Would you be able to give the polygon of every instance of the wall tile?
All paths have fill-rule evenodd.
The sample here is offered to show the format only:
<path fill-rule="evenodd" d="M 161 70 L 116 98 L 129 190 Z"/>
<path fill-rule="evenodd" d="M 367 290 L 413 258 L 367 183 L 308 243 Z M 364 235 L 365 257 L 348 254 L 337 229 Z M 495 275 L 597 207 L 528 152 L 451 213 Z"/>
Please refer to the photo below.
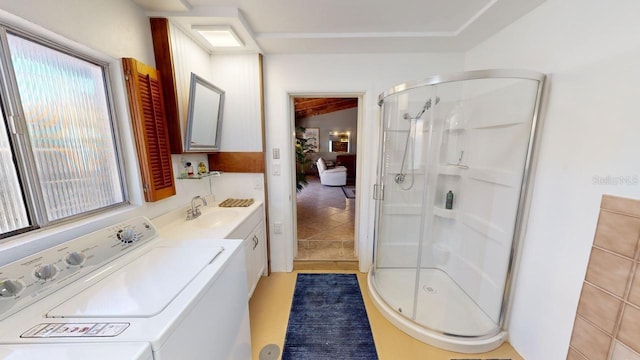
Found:
<path fill-rule="evenodd" d="M 640 354 L 633 351 L 622 344 L 616 340 L 614 347 L 613 354 L 612 352 L 611 360 L 640 360 Z"/>
<path fill-rule="evenodd" d="M 567 356 L 567 360 L 588 360 L 588 359 L 581 355 L 579 352 L 572 348 L 570 348 Z"/>
<path fill-rule="evenodd" d="M 585 320 L 578 316 L 576 317 L 570 345 L 583 354 L 587 355 L 589 360 L 606 360 L 611 341 L 611 337 L 590 324 Z"/>
<path fill-rule="evenodd" d="M 623 296 L 632 263 L 631 261 L 598 249 L 593 248 L 586 275 L 586 280 L 621 297 Z"/>
<path fill-rule="evenodd" d="M 622 302 L 614 297 L 588 284 L 584 284 L 578 308 L 578 313 L 584 318 L 612 335 L 613 333 Z"/>
<path fill-rule="evenodd" d="M 628 301 L 640 307 L 640 267 L 639 265 L 636 269 L 634 279 L 632 284 L 630 293 L 628 299 Z"/>
<path fill-rule="evenodd" d="M 623 316 L 618 335 L 618 339 L 626 345 L 635 351 L 640 353 L 640 310 L 637 309 L 631 306 L 627 305 L 624 310 Z"/>
<path fill-rule="evenodd" d="M 640 201 L 633 199 L 624 198 L 610 195 L 604 195 L 601 202 L 601 208 L 604 209 L 610 210 L 640 217 Z"/>
<path fill-rule="evenodd" d="M 636 248 L 640 234 L 640 218 L 633 217 L 601 210 L 596 233 L 594 244 L 598 246 L 628 257 L 633 258 L 635 254 Z"/>
<path fill-rule="evenodd" d="M 640 200 L 628 199 L 604 194 L 601 204 L 601 208 L 584 284 L 578 306 L 575 323 L 567 356 L 567 360 L 585 360 L 606 359 L 611 350 L 610 360 L 640 360 L 640 265 L 638 257 L 640 253 Z M 629 281 L 631 281 L 630 292 L 625 293 Z"/>

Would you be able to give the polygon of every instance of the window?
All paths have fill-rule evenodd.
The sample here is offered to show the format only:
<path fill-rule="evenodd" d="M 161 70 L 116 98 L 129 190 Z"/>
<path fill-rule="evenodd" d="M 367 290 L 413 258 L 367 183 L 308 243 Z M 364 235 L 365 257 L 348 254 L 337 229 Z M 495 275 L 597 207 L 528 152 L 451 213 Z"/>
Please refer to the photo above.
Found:
<path fill-rule="evenodd" d="M 0 238 L 102 210 L 125 203 L 126 195 L 118 152 L 107 77 L 108 65 L 51 43 L 37 40 L 19 32 L 0 30 L 0 38 L 8 52 L 0 50 L 0 62 L 2 66 L 2 116 L 5 125 L 0 130 Z"/>

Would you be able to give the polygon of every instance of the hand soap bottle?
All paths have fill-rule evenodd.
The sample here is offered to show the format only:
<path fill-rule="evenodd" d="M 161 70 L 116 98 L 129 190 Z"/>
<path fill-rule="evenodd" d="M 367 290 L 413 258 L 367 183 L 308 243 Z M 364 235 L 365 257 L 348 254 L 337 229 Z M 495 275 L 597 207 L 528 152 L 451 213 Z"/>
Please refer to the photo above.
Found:
<path fill-rule="evenodd" d="M 445 208 L 450 210 L 453 206 L 454 195 L 452 191 L 450 189 L 446 195 L 446 197 Z"/>

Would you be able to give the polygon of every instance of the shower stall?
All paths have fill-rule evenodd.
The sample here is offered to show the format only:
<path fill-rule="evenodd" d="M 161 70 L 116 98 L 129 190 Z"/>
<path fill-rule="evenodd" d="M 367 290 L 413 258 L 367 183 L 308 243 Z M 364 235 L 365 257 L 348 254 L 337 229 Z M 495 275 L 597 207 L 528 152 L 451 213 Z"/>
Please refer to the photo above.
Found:
<path fill-rule="evenodd" d="M 421 81 L 399 85 L 380 95 L 379 101 L 382 126 L 377 185 L 375 190 L 376 208 L 375 249 L 373 266 L 368 279 L 373 301 L 385 317 L 402 330 L 421 341 L 449 350 L 468 353 L 486 352 L 500 346 L 506 339 L 505 319 L 514 255 L 522 233 L 531 156 L 542 89 L 545 76 L 535 72 L 511 70 L 482 70 L 432 77 Z"/>

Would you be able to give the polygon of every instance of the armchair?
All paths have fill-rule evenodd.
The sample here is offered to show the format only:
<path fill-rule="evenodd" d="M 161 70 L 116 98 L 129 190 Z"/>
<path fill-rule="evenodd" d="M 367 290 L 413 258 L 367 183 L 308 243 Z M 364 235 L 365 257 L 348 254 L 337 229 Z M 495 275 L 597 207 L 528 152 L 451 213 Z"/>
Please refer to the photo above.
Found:
<path fill-rule="evenodd" d="M 317 161 L 317 166 L 321 184 L 329 186 L 342 186 L 346 185 L 346 177 L 347 171 L 346 167 L 340 166 L 330 169 L 328 169 L 323 159 L 319 158 Z"/>

